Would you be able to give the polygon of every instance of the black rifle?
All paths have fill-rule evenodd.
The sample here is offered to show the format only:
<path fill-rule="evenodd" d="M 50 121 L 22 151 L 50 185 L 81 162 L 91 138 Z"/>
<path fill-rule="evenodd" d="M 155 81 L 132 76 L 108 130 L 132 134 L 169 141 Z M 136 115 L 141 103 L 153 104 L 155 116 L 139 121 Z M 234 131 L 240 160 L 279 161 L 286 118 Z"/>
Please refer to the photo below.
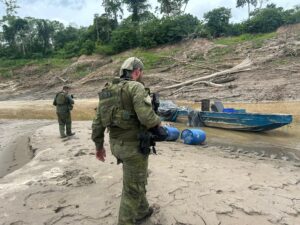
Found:
<path fill-rule="evenodd" d="M 160 105 L 159 94 L 157 93 L 152 93 L 151 95 L 152 99 L 151 104 L 152 102 L 152 107 L 155 113 L 158 115 L 158 109 Z"/>
<path fill-rule="evenodd" d="M 140 152 L 146 155 L 150 154 L 152 149 L 152 151 L 155 155 L 156 153 L 156 148 L 155 150 L 156 142 L 161 141 L 165 141 L 168 135 L 166 131 L 163 127 L 159 126 L 155 126 L 157 127 L 152 128 L 147 131 L 140 133 L 138 137 L 140 141 Z"/>
<path fill-rule="evenodd" d="M 140 143 L 140 152 L 146 155 L 150 154 L 151 150 L 155 155 L 156 153 L 156 148 L 155 150 L 156 142 L 161 141 L 165 141 L 168 135 L 166 131 L 163 127 L 157 126 L 155 127 L 150 129 L 139 134 L 138 139 L 139 137 Z M 158 109 L 160 104 L 159 99 L 159 94 L 157 93 L 153 93 L 149 96 L 151 96 L 152 100 L 151 101 L 154 112 L 158 115 Z M 148 91 L 150 95 L 150 92 L 149 88 L 147 91 Z"/>

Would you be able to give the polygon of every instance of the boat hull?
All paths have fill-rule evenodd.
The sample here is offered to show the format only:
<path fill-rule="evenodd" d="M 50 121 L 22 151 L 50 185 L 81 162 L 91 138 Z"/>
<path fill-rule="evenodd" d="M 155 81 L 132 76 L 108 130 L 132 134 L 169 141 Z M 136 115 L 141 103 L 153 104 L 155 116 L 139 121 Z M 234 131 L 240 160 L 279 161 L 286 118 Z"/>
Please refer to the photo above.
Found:
<path fill-rule="evenodd" d="M 271 114 L 249 113 L 235 113 L 213 112 L 202 112 L 200 111 L 195 114 L 194 110 L 194 119 L 196 115 L 202 125 L 209 127 L 221 128 L 226 129 L 244 131 L 252 131 L 257 132 L 262 131 L 266 131 L 278 128 L 291 123 L 292 121 L 292 115 L 280 114 Z M 194 124 L 189 120 L 190 124 L 193 126 Z"/>

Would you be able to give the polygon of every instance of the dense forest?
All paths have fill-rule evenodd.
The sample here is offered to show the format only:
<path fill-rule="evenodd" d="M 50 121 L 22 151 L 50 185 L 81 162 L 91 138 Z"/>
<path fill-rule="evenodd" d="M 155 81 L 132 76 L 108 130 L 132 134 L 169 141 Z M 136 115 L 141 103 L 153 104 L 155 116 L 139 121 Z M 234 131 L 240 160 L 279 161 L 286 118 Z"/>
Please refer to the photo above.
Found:
<path fill-rule="evenodd" d="M 6 13 L 0 19 L 0 58 L 11 59 L 32 59 L 45 57 L 69 58 L 84 54 L 89 55 L 94 53 L 109 55 L 118 53 L 128 49 L 139 47 L 144 48 L 150 48 L 168 43 L 175 43 L 187 38 L 215 38 L 227 36 L 234 36 L 246 33 L 250 34 L 272 32 L 282 25 L 300 23 L 300 5 L 289 10 L 279 7 L 267 0 L 237 0 L 236 7 L 248 7 L 248 18 L 238 23 L 231 23 L 231 9 L 223 7 L 217 8 L 205 13 L 204 17 L 200 19 L 184 12 L 189 0 L 158 0 L 159 6 L 151 10 L 148 0 L 99 0 L 99 7 L 103 7 L 105 12 L 101 15 L 95 13 L 92 26 L 78 28 L 70 26 L 66 26 L 60 22 L 34 18 L 30 17 L 20 18 L 16 12 L 19 7 L 17 0 L 0 0 L 0 4 L 5 7 Z M 130 16 L 122 18 L 125 8 L 130 12 Z M 160 17 L 155 16 L 152 10 L 160 13 Z"/>

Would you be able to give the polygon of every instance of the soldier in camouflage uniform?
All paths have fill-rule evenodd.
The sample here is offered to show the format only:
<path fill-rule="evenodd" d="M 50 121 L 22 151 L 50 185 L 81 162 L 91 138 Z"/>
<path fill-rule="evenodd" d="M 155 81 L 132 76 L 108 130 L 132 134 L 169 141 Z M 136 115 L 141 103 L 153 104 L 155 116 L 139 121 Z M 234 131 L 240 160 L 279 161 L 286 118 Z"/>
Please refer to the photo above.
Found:
<path fill-rule="evenodd" d="M 72 132 L 71 125 L 72 121 L 71 120 L 71 111 L 73 108 L 74 101 L 72 97 L 72 95 L 69 95 L 69 91 L 70 87 L 68 86 L 64 86 L 62 91 L 58 92 L 55 97 L 53 103 L 54 106 L 56 106 L 56 111 L 58 119 L 60 135 L 61 138 L 65 138 L 65 137 L 74 135 L 75 133 Z M 65 127 L 66 129 L 66 134 L 65 131 Z"/>
<path fill-rule="evenodd" d="M 99 94 L 99 104 L 96 117 L 93 122 L 92 129 L 92 139 L 95 143 L 96 147 L 96 156 L 99 160 L 104 161 L 106 156 L 105 148 L 103 146 L 105 129 L 108 128 L 110 139 L 110 145 L 112 153 L 117 159 L 118 162 L 123 164 L 123 187 L 119 213 L 118 225 L 133 225 L 147 218 L 153 213 L 153 209 L 149 205 L 146 196 L 146 191 L 148 163 L 148 158 L 149 154 L 144 154 L 140 153 L 138 136 L 140 132 L 160 125 L 160 119 L 152 109 L 151 98 L 141 82 L 142 76 L 143 63 L 137 58 L 131 57 L 124 62 L 120 70 L 120 78 L 115 78 L 111 83 L 107 83 L 104 88 Z"/>

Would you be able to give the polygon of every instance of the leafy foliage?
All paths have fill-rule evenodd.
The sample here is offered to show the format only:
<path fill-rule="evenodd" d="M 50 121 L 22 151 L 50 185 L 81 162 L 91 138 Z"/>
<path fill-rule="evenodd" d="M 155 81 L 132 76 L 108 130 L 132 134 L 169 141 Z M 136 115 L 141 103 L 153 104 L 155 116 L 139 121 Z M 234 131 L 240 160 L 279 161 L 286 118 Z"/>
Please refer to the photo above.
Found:
<path fill-rule="evenodd" d="M 184 12 L 187 5 L 189 1 L 190 0 L 158 0 L 158 2 L 160 5 L 159 9 L 161 13 L 167 16 L 172 16 L 181 14 Z M 184 10 L 183 8 L 184 6 Z"/>
<path fill-rule="evenodd" d="M 165 44 L 178 42 L 186 38 L 213 38 L 242 35 L 238 37 L 230 37 L 226 42 L 236 42 L 253 38 L 251 34 L 264 33 L 275 31 L 280 25 L 300 23 L 300 5 L 287 10 L 270 3 L 266 8 L 261 7 L 270 0 L 237 0 L 237 7 L 251 6 L 258 7 L 250 13 L 250 18 L 244 22 L 238 23 L 230 23 L 231 13 L 231 9 L 222 7 L 214 9 L 204 14 L 204 20 L 202 21 L 191 15 L 183 13 L 189 0 L 158 0 L 160 12 L 165 16 L 158 18 L 150 11 L 150 7 L 147 0 L 101 0 L 103 8 L 104 6 L 105 13 L 101 15 L 95 14 L 93 22 L 90 26 L 80 28 L 69 26 L 65 27 L 61 22 L 42 19 L 38 19 L 30 17 L 21 18 L 15 15 L 18 7 L 16 0 L 0 0 L 0 4 L 3 4 L 6 10 L 6 15 L 0 19 L 0 58 L 11 59 L 39 59 L 51 57 L 66 59 L 84 54 L 89 55 L 95 53 L 99 54 L 112 55 L 133 48 L 150 48 Z M 124 3 L 132 14 L 120 22 L 117 22 L 123 13 Z M 254 37 L 253 45 L 257 47 L 261 46 L 263 40 Z M 10 75 L 9 71 L 5 71 L 6 76 Z"/>
<path fill-rule="evenodd" d="M 224 36 L 229 26 L 229 20 L 231 17 L 231 9 L 221 7 L 204 14 L 204 17 L 207 22 L 206 25 L 208 29 L 213 37 L 217 37 Z"/>
<path fill-rule="evenodd" d="M 7 17 L 11 17 L 15 16 L 16 12 L 16 9 L 20 7 L 17 4 L 17 0 L 0 0 L 0 2 L 1 2 L 5 5 L 6 11 L 6 13 Z"/>
<path fill-rule="evenodd" d="M 138 47 L 139 45 L 139 34 L 137 29 L 136 28 L 135 24 L 125 23 L 124 23 L 117 29 L 112 33 L 112 39 L 111 41 L 113 48 L 116 52 L 120 52 L 128 49 Z"/>
<path fill-rule="evenodd" d="M 149 1 L 147 0 L 123 0 L 123 3 L 127 4 L 128 7 L 127 7 L 130 12 L 132 12 L 132 17 L 131 17 L 133 22 L 139 22 L 142 14 L 147 11 L 150 6 L 147 2 Z"/>
<path fill-rule="evenodd" d="M 275 30 L 279 27 L 284 24 L 284 11 L 282 7 L 277 8 L 276 6 L 272 4 L 273 5 L 268 5 L 267 8 L 254 11 L 253 14 L 252 18 L 246 22 L 246 31 L 252 33 L 264 33 L 271 32 Z"/>
<path fill-rule="evenodd" d="M 116 29 L 118 25 L 116 20 L 112 19 L 105 14 L 103 14 L 100 16 L 97 14 L 95 14 L 94 17 L 93 25 L 92 25 L 88 28 L 88 32 L 87 36 L 88 39 L 102 43 L 106 43 L 110 42 L 112 31 Z"/>
<path fill-rule="evenodd" d="M 190 34 L 194 33 L 199 22 L 197 18 L 191 15 L 187 14 L 187 15 L 178 16 L 174 17 L 167 17 L 160 20 L 159 19 L 155 19 L 145 24 L 141 27 L 142 32 L 141 33 L 141 46 L 147 48 L 155 47 L 155 46 L 168 43 L 174 43 L 180 41 L 185 37 L 186 37 Z"/>
<path fill-rule="evenodd" d="M 114 19 L 114 20 L 117 24 L 118 16 L 122 17 L 120 16 L 123 14 L 123 10 L 121 6 L 122 3 L 121 0 L 104 0 L 102 1 L 102 5 L 104 8 L 105 12 L 109 18 Z"/>
<path fill-rule="evenodd" d="M 284 12 L 284 20 L 285 24 L 293 24 L 300 23 L 300 5 L 296 5 L 294 9 L 291 9 Z"/>

